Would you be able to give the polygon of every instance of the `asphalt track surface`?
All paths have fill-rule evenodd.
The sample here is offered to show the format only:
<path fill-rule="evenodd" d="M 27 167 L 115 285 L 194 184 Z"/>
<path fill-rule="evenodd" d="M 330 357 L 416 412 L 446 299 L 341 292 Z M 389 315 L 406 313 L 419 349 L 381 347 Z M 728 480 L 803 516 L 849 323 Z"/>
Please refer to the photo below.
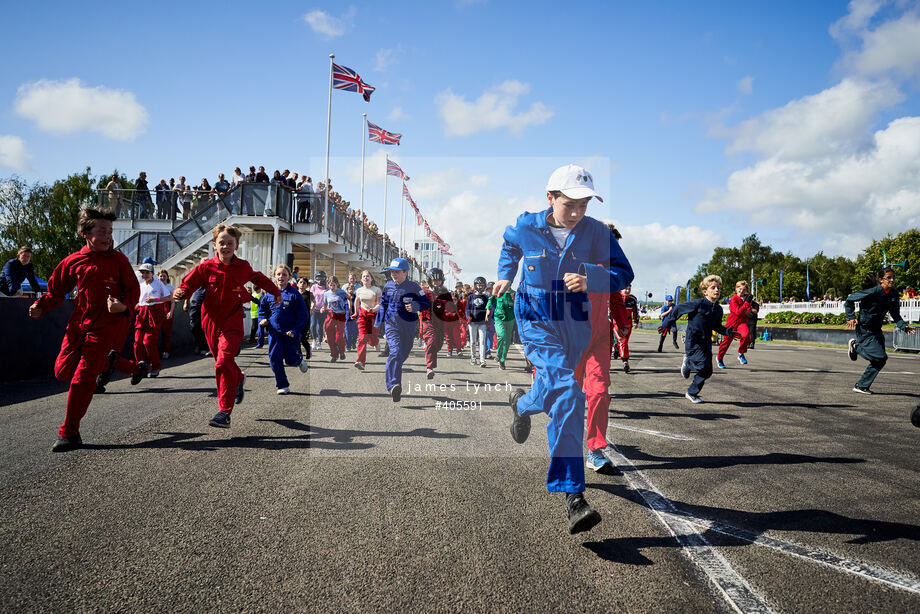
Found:
<path fill-rule="evenodd" d="M 530 383 L 516 350 L 507 370 L 473 367 L 466 358 L 442 358 L 436 383 L 457 388 L 434 392 L 408 390 L 409 384 L 423 384 L 423 353 L 416 349 L 408 361 L 403 401 L 394 405 L 383 388 L 382 360 L 373 353 L 366 373 L 316 352 L 309 375 L 289 368 L 293 394 L 277 397 L 265 351 L 246 347 L 238 360 L 248 374 L 246 399 L 235 411 L 230 431 L 206 426 L 216 409 L 211 359 L 167 361 L 161 376 L 132 387 L 122 378 L 94 399 L 81 430 L 88 448 L 65 454 L 49 453 L 64 411 L 66 389 L 49 378 L 0 388 L 3 445 L 0 456 L 0 611 L 275 612 L 315 611 L 920 612 L 920 430 L 910 426 L 909 411 L 920 399 L 920 358 L 893 354 L 868 398 L 850 391 L 866 362 L 850 362 L 842 350 L 760 343 L 742 368 L 730 353 L 727 370 L 714 373 L 696 406 L 685 399 L 678 351 L 654 352 L 655 335 L 636 333 L 633 338 L 632 374 L 614 368 L 609 436 L 622 476 L 588 474 L 587 499 L 604 518 L 589 534 L 567 535 L 562 498 L 545 492 L 546 451 L 545 418 L 535 417 L 531 438 L 520 447 L 510 440 L 506 386 Z M 476 402 L 476 409 L 438 409 L 438 401 Z"/>

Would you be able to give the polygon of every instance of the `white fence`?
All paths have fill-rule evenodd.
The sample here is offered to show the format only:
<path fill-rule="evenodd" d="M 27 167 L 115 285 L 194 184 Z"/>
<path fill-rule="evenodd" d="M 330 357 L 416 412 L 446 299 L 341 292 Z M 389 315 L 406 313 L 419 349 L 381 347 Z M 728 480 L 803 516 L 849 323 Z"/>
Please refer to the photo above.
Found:
<path fill-rule="evenodd" d="M 787 311 L 834 314 L 841 314 L 845 312 L 844 301 L 818 301 L 812 302 L 768 303 L 762 303 L 759 312 L 759 317 L 763 317 L 769 313 Z M 900 311 L 902 318 L 909 322 L 915 322 L 920 320 L 920 299 L 900 300 Z"/>

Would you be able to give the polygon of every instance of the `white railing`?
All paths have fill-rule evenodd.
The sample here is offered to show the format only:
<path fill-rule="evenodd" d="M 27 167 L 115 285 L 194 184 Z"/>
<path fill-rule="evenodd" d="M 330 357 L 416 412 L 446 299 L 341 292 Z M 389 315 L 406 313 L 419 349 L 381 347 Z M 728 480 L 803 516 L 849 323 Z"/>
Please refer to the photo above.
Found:
<path fill-rule="evenodd" d="M 761 318 L 770 313 L 786 311 L 834 314 L 840 314 L 845 312 L 844 301 L 816 301 L 811 302 L 767 303 L 762 303 L 759 312 Z M 900 314 L 907 321 L 915 322 L 920 320 L 920 299 L 900 300 Z"/>

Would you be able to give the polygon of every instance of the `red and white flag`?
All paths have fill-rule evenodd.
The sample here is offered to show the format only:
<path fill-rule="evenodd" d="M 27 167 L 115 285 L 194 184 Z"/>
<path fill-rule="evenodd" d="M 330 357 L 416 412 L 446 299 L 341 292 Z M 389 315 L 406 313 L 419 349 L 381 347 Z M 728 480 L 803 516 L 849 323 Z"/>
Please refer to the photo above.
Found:
<path fill-rule="evenodd" d="M 399 145 L 402 135 L 398 133 L 391 133 L 368 121 L 368 125 L 369 141 L 388 145 Z"/>

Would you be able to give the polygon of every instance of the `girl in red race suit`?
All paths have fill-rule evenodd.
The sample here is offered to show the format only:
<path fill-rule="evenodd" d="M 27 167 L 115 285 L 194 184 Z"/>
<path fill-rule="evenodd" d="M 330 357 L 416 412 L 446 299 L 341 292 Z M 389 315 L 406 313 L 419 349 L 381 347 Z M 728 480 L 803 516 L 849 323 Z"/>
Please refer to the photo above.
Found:
<path fill-rule="evenodd" d="M 250 282 L 274 296 L 275 304 L 282 303 L 280 290 L 268 277 L 261 273 L 253 271 L 249 263 L 235 256 L 241 233 L 236 227 L 220 224 L 213 231 L 215 257 L 204 261 L 184 276 L 179 287 L 174 293 L 175 300 L 181 300 L 201 287 L 207 288 L 201 311 L 202 326 L 211 354 L 216 358 L 215 366 L 219 411 L 208 424 L 221 428 L 230 428 L 230 417 L 235 403 L 239 404 L 243 400 L 245 376 L 235 362 L 243 337 L 243 311 L 241 306 L 250 297 L 244 286 Z"/>
<path fill-rule="evenodd" d="M 80 422 L 87 410 L 97 385 L 97 377 L 115 368 L 133 375 L 131 384 L 137 384 L 146 374 L 145 366 L 139 367 L 119 355 L 129 329 L 130 317 L 138 301 L 140 290 L 137 278 L 128 259 L 120 252 L 113 249 L 112 224 L 116 215 L 110 211 L 87 207 L 81 210 L 78 220 L 78 232 L 86 240 L 86 246 L 65 258 L 54 270 L 48 282 L 48 292 L 29 307 L 29 314 L 34 320 L 60 306 L 66 295 L 73 290 L 74 306 L 54 368 L 55 378 L 70 383 L 65 418 L 52 452 L 67 452 L 81 447 Z"/>
<path fill-rule="evenodd" d="M 631 285 L 621 291 L 612 293 L 610 301 L 612 338 L 614 342 L 614 356 L 622 360 L 625 374 L 630 372 L 629 357 L 629 339 L 633 326 L 638 324 L 639 320 L 638 311 L 638 300 L 631 292 Z"/>
<path fill-rule="evenodd" d="M 752 303 L 752 299 L 747 281 L 741 280 L 736 283 L 735 294 L 731 298 L 729 304 L 730 313 L 727 319 L 725 326 L 734 330 L 740 335 L 740 345 L 738 351 L 738 360 L 742 365 L 747 364 L 745 353 L 749 346 L 751 339 L 748 318 L 751 313 L 756 314 L 758 310 Z M 731 336 L 725 336 L 720 343 L 717 356 L 717 366 L 722 369 L 726 368 L 723 360 L 733 340 Z"/>

